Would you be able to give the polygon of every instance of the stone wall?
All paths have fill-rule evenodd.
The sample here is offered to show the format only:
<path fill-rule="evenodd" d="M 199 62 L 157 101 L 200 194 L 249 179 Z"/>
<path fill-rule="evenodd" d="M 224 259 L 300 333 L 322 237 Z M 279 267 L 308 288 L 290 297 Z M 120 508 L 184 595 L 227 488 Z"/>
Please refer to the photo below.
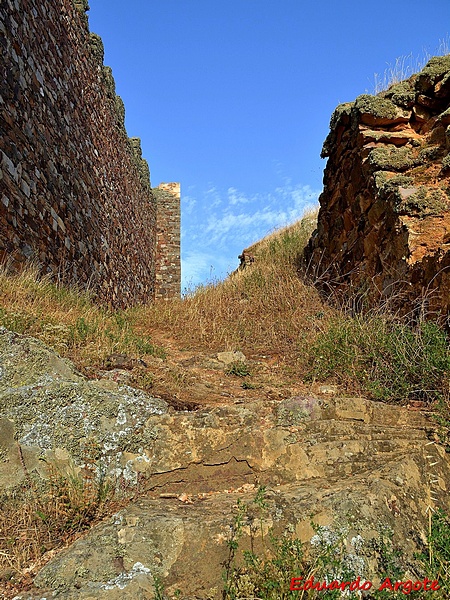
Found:
<path fill-rule="evenodd" d="M 156 272 L 155 293 L 156 298 L 180 297 L 181 268 L 180 255 L 180 183 L 162 183 L 152 190 L 156 200 L 157 214 Z"/>
<path fill-rule="evenodd" d="M 450 56 L 432 58 L 422 71 L 408 80 L 394 85 L 378 96 L 362 95 L 353 102 L 340 105 L 332 116 L 329 134 L 324 145 L 322 156 L 328 158 L 324 176 L 324 189 L 320 199 L 318 226 L 304 254 L 305 268 L 325 290 L 349 295 L 360 294 L 372 302 L 395 296 L 409 311 L 416 301 L 416 308 L 449 313 L 450 303 Z"/>
<path fill-rule="evenodd" d="M 155 290 L 156 206 L 150 186 L 148 165 L 142 156 L 138 138 L 128 139 L 125 131 L 123 102 L 116 94 L 111 69 L 103 65 L 103 46 L 100 38 L 88 30 L 85 0 L 3 0 L 0 15 L 2 58 L 0 63 L 2 83 L 0 94 L 0 257 L 15 270 L 31 258 L 55 278 L 92 287 L 99 299 L 117 306 L 127 306 L 153 298 Z"/>

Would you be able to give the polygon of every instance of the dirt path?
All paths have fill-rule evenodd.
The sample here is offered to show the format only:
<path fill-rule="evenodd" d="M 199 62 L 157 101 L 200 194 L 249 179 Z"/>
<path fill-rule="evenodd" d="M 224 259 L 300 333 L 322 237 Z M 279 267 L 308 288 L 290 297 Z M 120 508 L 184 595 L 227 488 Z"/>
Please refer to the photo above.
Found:
<path fill-rule="evenodd" d="M 176 410 L 195 410 L 199 407 L 236 404 L 251 402 L 258 399 L 279 400 L 301 393 L 318 393 L 323 386 L 304 383 L 287 375 L 283 363 L 283 357 L 276 354 L 256 355 L 237 353 L 234 361 L 229 363 L 230 357 L 223 358 L 222 353 L 230 353 L 224 348 L 220 353 L 204 349 L 180 348 L 180 343 L 162 331 L 152 332 L 154 343 L 166 350 L 166 358 L 145 357 L 145 365 L 128 362 L 126 369 L 113 368 L 108 371 L 96 370 L 95 376 L 105 377 L 141 387 L 150 393 L 165 400 Z M 244 372 L 240 374 L 230 373 L 231 368 L 237 360 L 237 367 L 241 366 Z"/>

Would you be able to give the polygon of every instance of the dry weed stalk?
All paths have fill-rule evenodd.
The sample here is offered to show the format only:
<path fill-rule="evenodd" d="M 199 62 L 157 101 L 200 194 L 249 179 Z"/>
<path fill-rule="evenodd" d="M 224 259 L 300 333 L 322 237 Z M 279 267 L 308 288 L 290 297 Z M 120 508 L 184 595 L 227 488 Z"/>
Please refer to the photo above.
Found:
<path fill-rule="evenodd" d="M 300 256 L 314 227 L 314 219 L 309 215 L 305 220 L 272 234 L 250 249 L 256 261 L 248 267 L 234 272 L 224 282 L 215 282 L 197 289 L 195 293 L 182 300 L 173 300 L 143 308 L 137 318 L 136 325 L 144 332 L 146 322 L 167 330 L 185 345 L 215 349 L 240 349 L 251 354 L 268 351 L 287 356 L 296 352 L 297 338 L 306 336 L 313 327 L 314 315 L 329 311 L 323 304 L 316 290 L 304 282 L 297 274 Z"/>
<path fill-rule="evenodd" d="M 79 534 L 98 522 L 105 516 L 116 511 L 125 505 L 139 493 L 140 488 L 131 488 L 120 481 L 115 481 L 99 476 L 97 465 L 87 457 L 85 467 L 80 471 L 74 467 L 63 471 L 52 463 L 47 463 L 47 479 L 41 479 L 37 476 L 30 474 L 20 453 L 25 479 L 23 483 L 3 493 L 0 502 L 0 593 L 23 588 L 35 572 L 52 557 L 55 551 L 64 547 L 75 539 Z"/>

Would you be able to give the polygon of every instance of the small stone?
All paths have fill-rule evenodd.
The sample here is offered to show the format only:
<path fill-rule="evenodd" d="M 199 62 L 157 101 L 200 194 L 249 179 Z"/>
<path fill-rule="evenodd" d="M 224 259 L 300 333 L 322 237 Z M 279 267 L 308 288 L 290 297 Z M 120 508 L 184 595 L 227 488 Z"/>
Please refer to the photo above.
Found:
<path fill-rule="evenodd" d="M 414 194 L 418 191 L 418 187 L 412 187 L 408 188 L 398 187 L 398 192 L 402 200 L 404 200 L 408 198 Z"/>
<path fill-rule="evenodd" d="M 334 385 L 324 385 L 319 387 L 319 393 L 323 394 L 332 395 L 336 395 L 338 392 L 338 387 Z"/>
<path fill-rule="evenodd" d="M 227 351 L 225 352 L 220 352 L 216 355 L 218 360 L 226 365 L 230 364 L 237 361 L 246 362 L 246 356 L 242 352 L 238 351 Z"/>

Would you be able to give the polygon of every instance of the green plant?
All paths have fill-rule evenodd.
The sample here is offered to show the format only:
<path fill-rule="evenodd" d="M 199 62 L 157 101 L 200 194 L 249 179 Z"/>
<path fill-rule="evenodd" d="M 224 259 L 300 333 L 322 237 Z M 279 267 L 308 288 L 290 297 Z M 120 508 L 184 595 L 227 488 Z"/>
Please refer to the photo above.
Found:
<path fill-rule="evenodd" d="M 234 375 L 240 377 L 245 377 L 251 375 L 251 372 L 248 365 L 245 361 L 238 360 L 231 362 L 227 368 L 226 367 L 225 373 L 229 375 Z"/>
<path fill-rule="evenodd" d="M 74 325 L 70 327 L 70 337 L 73 345 L 76 345 L 80 343 L 84 343 L 90 335 L 94 335 L 97 330 L 97 323 L 93 322 L 89 322 L 85 317 L 81 317 L 77 319 Z"/>
<path fill-rule="evenodd" d="M 145 391 L 150 391 L 153 387 L 155 382 L 155 378 L 153 374 L 145 369 L 143 368 L 141 369 L 136 369 L 133 374 L 130 380 L 130 384 L 139 388 Z"/>
<path fill-rule="evenodd" d="M 240 600 L 249 598 L 261 600 L 286 600 L 308 598 L 316 598 L 319 589 L 322 597 L 336 600 L 342 598 L 343 590 L 338 588 L 338 583 L 356 581 L 363 583 L 368 576 L 369 564 L 381 583 L 387 578 L 394 584 L 399 580 L 411 586 L 411 581 L 420 581 L 427 575 L 430 581 L 439 580 L 442 589 L 433 593 L 433 598 L 448 600 L 450 595 L 450 518 L 441 511 L 436 511 L 430 522 L 430 532 L 427 549 L 420 557 L 420 562 L 415 565 L 405 563 L 400 550 L 394 543 L 394 532 L 387 524 L 376 524 L 376 535 L 366 540 L 359 534 L 349 535 L 354 527 L 338 525 L 322 526 L 312 523 L 314 534 L 309 543 L 303 543 L 293 535 L 293 528 L 289 528 L 277 535 L 267 524 L 269 517 L 269 506 L 265 496 L 265 489 L 260 487 L 253 502 L 245 503 L 239 500 L 228 543 L 229 553 L 225 562 L 223 600 Z M 423 598 L 423 592 L 405 589 L 389 589 L 389 598 L 402 599 L 406 593 L 410 598 Z M 376 600 L 386 599 L 386 591 L 378 589 L 374 582 L 364 597 Z M 297 578 L 300 586 L 295 592 L 289 588 L 291 578 Z M 241 549 L 244 533 L 248 534 L 250 548 Z M 346 589 L 345 596 L 361 598 L 360 592 Z M 300 589 L 309 580 L 316 589 Z"/>
<path fill-rule="evenodd" d="M 247 512 L 247 505 L 245 504 L 238 497 L 236 512 L 233 522 L 230 529 L 230 536 L 227 542 L 229 552 L 227 557 L 223 564 L 224 568 L 224 575 L 223 573 L 224 583 L 223 600 L 227 600 L 229 598 L 233 598 L 233 594 L 235 593 L 234 584 L 235 572 L 235 558 L 239 547 L 239 543 L 243 533 L 244 520 Z"/>
<path fill-rule="evenodd" d="M 402 580 L 405 570 L 405 566 L 401 560 L 402 555 L 400 550 L 393 544 L 393 530 L 388 526 L 384 524 L 377 524 L 377 536 L 371 539 L 369 543 L 369 547 L 377 560 L 378 570 L 378 574 L 382 580 L 388 577 L 393 581 Z M 380 591 L 379 595 L 381 598 L 385 596 Z M 401 592 L 398 597 L 402 596 Z M 397 597 L 396 593 L 393 597 Z"/>
<path fill-rule="evenodd" d="M 362 391 L 372 398 L 378 400 L 400 402 L 410 399 L 433 401 L 440 399 L 446 394 L 446 383 L 450 369 L 450 350 L 447 334 L 435 322 L 421 322 L 415 326 L 393 321 L 388 314 L 365 314 L 351 317 L 344 314 L 335 318 L 325 330 L 321 332 L 309 349 L 305 349 L 308 354 L 310 363 L 309 376 L 318 379 L 334 378 L 343 383 L 356 381 Z"/>
<path fill-rule="evenodd" d="M 154 345 L 150 337 L 146 335 L 139 335 L 133 332 L 129 332 L 124 335 L 124 344 L 129 347 L 135 349 L 138 353 L 152 355 L 162 359 L 166 359 L 166 351 L 161 347 Z"/>
<path fill-rule="evenodd" d="M 450 517 L 441 509 L 437 509 L 432 515 L 430 521 L 430 526 L 428 538 L 428 546 L 420 556 L 420 558 L 426 574 L 430 579 L 438 579 L 440 587 L 439 591 L 435 592 L 434 597 L 440 600 L 448 600 L 450 597 Z"/>
<path fill-rule="evenodd" d="M 22 334 L 26 333 L 36 322 L 37 318 L 32 315 L 23 314 L 15 311 L 9 312 L 0 307 L 0 324 L 6 328 L 17 333 Z"/>
<path fill-rule="evenodd" d="M 244 389 L 256 389 L 257 386 L 249 382 L 245 381 L 240 386 Z"/>
<path fill-rule="evenodd" d="M 153 578 L 154 600 L 167 600 L 167 595 L 165 594 L 165 590 L 161 580 L 159 576 L 154 574 Z"/>
<path fill-rule="evenodd" d="M 224 577 L 223 600 L 236 600 L 244 598 L 259 598 L 263 600 L 288 600 L 299 597 L 297 592 L 290 591 L 290 582 L 289 573 L 294 573 L 302 569 L 303 561 L 303 550 L 301 542 L 288 533 L 277 538 L 270 529 L 265 535 L 268 506 L 265 497 L 265 487 L 260 487 L 252 503 L 246 504 L 238 499 L 237 510 L 228 542 L 229 553 L 227 559 L 224 563 Z M 248 530 L 250 539 L 250 549 L 243 550 L 241 560 L 237 561 L 239 546 L 244 530 Z M 256 550 L 256 545 L 257 537 L 261 550 L 259 554 Z"/>

